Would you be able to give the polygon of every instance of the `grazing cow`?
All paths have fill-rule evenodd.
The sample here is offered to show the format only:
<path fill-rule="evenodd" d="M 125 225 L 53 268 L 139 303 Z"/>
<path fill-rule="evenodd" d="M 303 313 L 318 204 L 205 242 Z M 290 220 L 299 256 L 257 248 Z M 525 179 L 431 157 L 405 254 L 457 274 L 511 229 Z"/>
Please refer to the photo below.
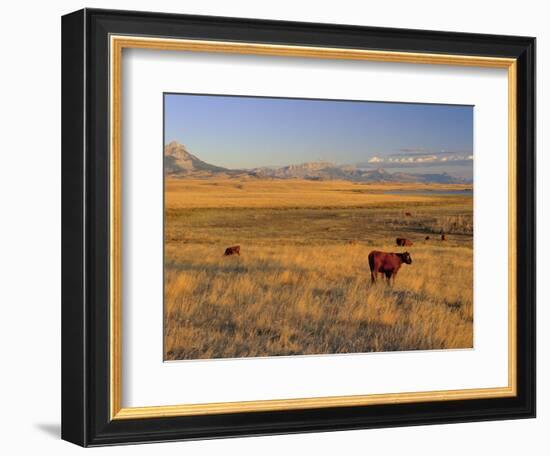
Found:
<path fill-rule="evenodd" d="M 427 242 L 430 238 L 430 236 L 426 236 L 425 239 Z"/>
<path fill-rule="evenodd" d="M 377 251 L 371 251 L 368 256 L 372 283 L 376 282 L 376 274 L 384 274 L 389 284 L 392 277 L 395 283 L 395 277 L 400 268 L 403 263 L 411 264 L 412 260 L 410 255 L 408 252 L 400 253 L 392 253 Z"/>
<path fill-rule="evenodd" d="M 405 212 L 405 216 L 410 217 L 412 217 L 412 213 L 410 212 Z"/>
<path fill-rule="evenodd" d="M 447 239 L 445 234 L 441 234 L 441 241 L 446 241 Z"/>
<path fill-rule="evenodd" d="M 413 244 L 413 242 L 405 238 L 396 238 L 396 242 L 397 246 L 412 246 Z"/>
<path fill-rule="evenodd" d="M 226 248 L 224 255 L 225 256 L 237 255 L 240 256 L 240 245 L 236 245 L 238 246 L 234 246 Z"/>
<path fill-rule="evenodd" d="M 348 243 L 348 245 L 354 246 L 358 244 L 356 240 L 349 240 Z"/>

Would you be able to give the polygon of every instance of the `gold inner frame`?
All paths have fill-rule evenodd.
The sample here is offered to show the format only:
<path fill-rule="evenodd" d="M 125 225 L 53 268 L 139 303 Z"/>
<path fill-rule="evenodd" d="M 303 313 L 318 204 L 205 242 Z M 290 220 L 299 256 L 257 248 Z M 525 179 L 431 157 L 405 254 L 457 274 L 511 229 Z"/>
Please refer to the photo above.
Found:
<path fill-rule="evenodd" d="M 516 209 L 517 153 L 516 130 L 517 108 L 517 59 L 474 56 L 399 52 L 248 43 L 123 36 L 111 35 L 110 41 L 110 263 L 110 419 L 130 419 L 263 411 L 287 410 L 416 402 L 509 397 L 517 395 L 516 353 L 517 349 L 516 321 L 517 315 L 516 264 Z M 122 407 L 121 401 L 122 393 L 122 314 L 121 283 L 122 277 L 121 234 L 122 230 L 121 203 L 121 140 L 122 52 L 125 48 L 280 56 L 326 59 L 356 60 L 498 68 L 508 69 L 508 213 L 508 385 L 504 387 L 416 392 L 286 399 L 142 407 Z"/>

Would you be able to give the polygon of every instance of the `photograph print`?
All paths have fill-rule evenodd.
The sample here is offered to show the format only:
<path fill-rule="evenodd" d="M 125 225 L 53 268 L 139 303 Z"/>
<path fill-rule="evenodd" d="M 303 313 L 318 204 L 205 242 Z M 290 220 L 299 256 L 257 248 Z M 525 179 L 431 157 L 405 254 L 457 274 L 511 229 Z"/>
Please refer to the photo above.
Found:
<path fill-rule="evenodd" d="M 164 357 L 165 361 L 426 350 L 473 349 L 473 106 L 433 104 L 164 93 Z"/>

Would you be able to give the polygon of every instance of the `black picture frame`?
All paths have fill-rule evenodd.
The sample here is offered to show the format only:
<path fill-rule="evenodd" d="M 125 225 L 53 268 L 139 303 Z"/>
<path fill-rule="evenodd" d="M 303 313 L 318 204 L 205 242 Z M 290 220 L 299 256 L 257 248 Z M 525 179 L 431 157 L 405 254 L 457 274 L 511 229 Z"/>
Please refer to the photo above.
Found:
<path fill-rule="evenodd" d="M 325 431 L 507 419 L 535 417 L 535 58 L 535 38 L 489 35 L 214 17 L 90 9 L 84 9 L 62 17 L 62 438 L 82 446 Z M 515 397 L 426 402 L 194 416 L 117 420 L 110 420 L 109 345 L 109 55 L 108 39 L 111 34 L 245 42 L 478 56 L 517 58 L 517 273 L 517 393 Z"/>

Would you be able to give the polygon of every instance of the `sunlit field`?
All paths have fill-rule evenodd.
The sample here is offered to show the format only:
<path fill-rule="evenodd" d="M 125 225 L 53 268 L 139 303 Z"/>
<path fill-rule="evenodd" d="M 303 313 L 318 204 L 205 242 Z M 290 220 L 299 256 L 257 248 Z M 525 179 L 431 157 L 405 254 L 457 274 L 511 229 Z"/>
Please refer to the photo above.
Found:
<path fill-rule="evenodd" d="M 470 348 L 473 342 L 472 265 L 473 218 L 471 193 L 447 193 L 471 189 L 469 185 L 403 184 L 362 184 L 340 181 L 320 181 L 210 178 L 206 179 L 167 179 L 165 198 L 165 359 L 169 360 L 433 349 Z M 410 253 L 413 264 L 402 266 L 393 286 L 381 280 L 372 285 L 367 255 L 373 250 Z M 241 245 L 240 256 L 223 256 L 225 247 Z M 415 244 L 408 247 L 396 247 L 395 237 L 409 238 Z M 440 240 L 440 232 L 446 233 L 447 241 Z"/>

